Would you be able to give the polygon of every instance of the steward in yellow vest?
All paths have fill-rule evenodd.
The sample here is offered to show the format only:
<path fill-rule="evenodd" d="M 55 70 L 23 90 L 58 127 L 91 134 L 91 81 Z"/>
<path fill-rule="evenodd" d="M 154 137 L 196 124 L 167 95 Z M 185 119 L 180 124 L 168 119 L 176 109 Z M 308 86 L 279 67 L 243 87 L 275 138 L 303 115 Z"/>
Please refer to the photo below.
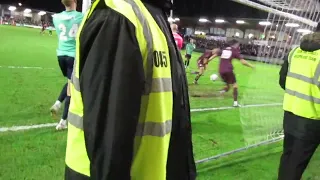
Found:
<path fill-rule="evenodd" d="M 187 83 L 182 58 L 175 44 L 164 10 L 172 4 L 167 0 L 161 0 L 146 2 L 139 0 L 96 0 L 82 22 L 78 33 L 76 61 L 71 84 L 71 91 L 72 97 L 69 112 L 68 137 L 66 156 L 66 165 L 65 180 L 195 180 L 196 172 L 192 146 L 190 112 Z"/>
<path fill-rule="evenodd" d="M 320 62 L 320 26 L 318 25 L 316 32 L 303 37 L 302 42 L 299 47 L 293 49 L 285 60 L 280 72 L 280 85 L 285 91 L 283 107 L 285 112 L 284 115 L 284 148 L 281 160 L 278 179 L 281 180 L 300 180 L 310 160 L 320 143 Z"/>

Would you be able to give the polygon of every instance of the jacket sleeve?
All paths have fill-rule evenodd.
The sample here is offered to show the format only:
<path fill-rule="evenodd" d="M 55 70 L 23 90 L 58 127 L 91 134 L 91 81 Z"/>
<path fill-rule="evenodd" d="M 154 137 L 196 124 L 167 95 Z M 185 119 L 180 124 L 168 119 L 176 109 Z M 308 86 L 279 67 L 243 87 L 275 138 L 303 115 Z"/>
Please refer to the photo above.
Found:
<path fill-rule="evenodd" d="M 133 154 L 134 139 L 140 111 L 141 96 L 143 91 L 144 81 L 143 61 L 135 34 L 135 27 L 126 18 L 114 11 L 104 9 L 102 10 L 96 10 L 87 21 L 80 37 L 81 57 L 80 69 L 81 73 L 80 78 L 80 84 L 84 107 L 84 113 L 83 117 L 84 125 L 85 142 L 88 156 L 90 160 L 91 179 L 108 180 L 113 180 L 118 179 L 125 180 L 130 179 L 130 171 Z"/>
<path fill-rule="evenodd" d="M 286 80 L 287 75 L 289 66 L 288 60 L 288 56 L 289 55 L 285 56 L 283 65 L 282 66 L 279 74 L 280 76 L 279 80 L 279 84 L 281 87 L 281 88 L 285 90 Z"/>

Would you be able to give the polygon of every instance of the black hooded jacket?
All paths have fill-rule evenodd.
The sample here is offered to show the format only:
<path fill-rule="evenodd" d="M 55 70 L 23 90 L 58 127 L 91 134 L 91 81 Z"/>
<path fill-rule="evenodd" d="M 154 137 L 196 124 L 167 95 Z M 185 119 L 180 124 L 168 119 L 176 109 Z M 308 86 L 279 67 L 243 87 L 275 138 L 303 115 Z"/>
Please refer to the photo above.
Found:
<path fill-rule="evenodd" d="M 135 33 L 135 27 L 126 17 L 106 6 L 103 0 L 101 0 L 97 7 L 93 12 L 91 16 L 86 22 L 80 35 L 80 87 L 83 99 L 84 111 L 83 119 L 84 123 L 84 133 L 87 152 L 91 164 L 90 171 L 92 180 L 130 180 L 130 172 L 133 155 L 133 147 L 135 135 L 139 114 L 144 85 L 144 79 L 143 60 L 139 48 Z M 169 148 L 167 166 L 167 180 L 194 180 L 196 177 L 196 172 L 195 163 L 193 155 L 190 111 L 188 91 L 186 76 L 181 55 L 176 46 L 165 12 L 171 4 L 169 0 L 146 0 L 145 5 L 165 35 L 168 43 L 171 63 L 171 67 L 173 91 L 173 107 L 172 130 Z M 66 179 L 84 180 L 89 179 L 73 171 L 67 167 L 66 172 Z"/>
<path fill-rule="evenodd" d="M 315 141 L 319 142 L 320 140 L 320 120 L 313 120 L 294 115 L 293 113 L 285 111 L 284 118 L 284 127 L 285 133 L 288 133 L 295 136 L 296 137 L 302 139 Z M 306 35 L 304 36 L 301 42 L 300 47 L 303 51 L 312 52 L 318 50 L 320 50 L 320 32 L 317 32 L 312 34 Z M 289 65 L 288 60 L 288 56 L 284 59 L 284 63 L 280 71 L 280 76 L 279 83 L 281 87 L 285 90 L 286 79 L 288 71 Z"/>

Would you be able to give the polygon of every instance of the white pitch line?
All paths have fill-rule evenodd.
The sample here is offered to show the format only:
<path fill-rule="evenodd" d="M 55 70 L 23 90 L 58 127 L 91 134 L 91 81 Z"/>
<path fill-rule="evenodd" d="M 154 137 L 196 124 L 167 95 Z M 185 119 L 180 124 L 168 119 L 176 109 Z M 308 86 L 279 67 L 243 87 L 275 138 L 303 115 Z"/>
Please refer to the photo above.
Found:
<path fill-rule="evenodd" d="M 0 132 L 6 132 L 11 131 L 15 132 L 16 131 L 20 131 L 34 129 L 38 129 L 42 128 L 53 127 L 57 125 L 57 123 L 46 123 L 48 124 L 43 124 L 24 126 L 20 126 L 4 127 L 0 127 Z M 219 107 L 215 108 L 207 108 L 195 109 L 191 109 L 191 112 L 199 112 L 212 111 L 227 110 L 234 109 L 237 107 Z M 245 105 L 240 107 L 240 108 L 244 108 L 261 107 L 280 106 L 283 105 L 280 103 L 273 103 L 269 104 L 261 104 Z"/>
<path fill-rule="evenodd" d="M 195 109 L 191 109 L 191 112 L 198 112 L 213 111 L 226 110 L 239 108 L 240 107 L 219 107 L 215 108 L 205 108 Z M 281 103 L 272 103 L 268 104 L 261 104 L 245 105 L 241 106 L 240 108 L 244 108 L 259 107 L 263 107 L 276 106 L 280 106 L 283 104 Z"/>
<path fill-rule="evenodd" d="M 0 68 L 16 69 L 42 69 L 40 70 L 47 69 L 54 70 L 54 68 L 50 68 L 38 67 L 33 67 L 19 66 L 0 66 Z"/>
<path fill-rule="evenodd" d="M 57 123 L 48 123 L 46 124 L 31 125 L 27 126 L 20 126 L 4 127 L 0 128 L 0 132 L 15 131 L 20 131 L 25 130 L 36 129 L 49 127 L 53 127 L 57 125 Z"/>

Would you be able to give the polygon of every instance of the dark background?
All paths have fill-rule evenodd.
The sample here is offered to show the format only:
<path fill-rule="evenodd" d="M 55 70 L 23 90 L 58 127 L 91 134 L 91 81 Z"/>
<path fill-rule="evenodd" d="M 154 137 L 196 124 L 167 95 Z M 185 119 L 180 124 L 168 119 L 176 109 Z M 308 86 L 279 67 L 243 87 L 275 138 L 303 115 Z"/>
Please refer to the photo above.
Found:
<path fill-rule="evenodd" d="M 229 0 L 174 0 L 174 12 L 175 16 L 191 17 L 198 18 L 203 16 L 204 17 L 212 18 L 217 17 L 222 17 L 245 18 L 266 18 L 267 13 L 257 10 L 253 8 L 242 5 Z M 20 1 L 23 5 L 23 7 L 36 9 L 54 12 L 59 12 L 65 10 L 60 0 L 0 0 L 0 3 L 13 5 L 17 6 Z M 82 0 L 78 0 L 79 8 L 81 8 Z"/>

